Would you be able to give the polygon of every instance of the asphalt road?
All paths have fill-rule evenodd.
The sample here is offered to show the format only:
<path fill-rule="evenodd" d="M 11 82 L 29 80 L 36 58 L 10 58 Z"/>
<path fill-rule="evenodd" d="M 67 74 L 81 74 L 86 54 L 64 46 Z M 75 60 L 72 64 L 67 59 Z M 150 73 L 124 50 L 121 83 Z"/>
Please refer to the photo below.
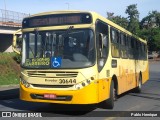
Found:
<path fill-rule="evenodd" d="M 132 114 L 130 112 L 128 113 L 124 111 L 136 111 L 135 113 L 139 113 L 138 111 L 152 111 L 155 115 L 157 112 L 155 111 L 160 111 L 160 62 L 151 62 L 150 65 L 150 77 L 149 81 L 142 86 L 142 93 L 138 94 L 139 93 L 134 93 L 130 91 L 120 96 L 118 100 L 115 103 L 115 108 L 111 110 L 107 109 L 103 109 L 97 105 L 85 106 L 71 105 L 73 106 L 65 105 L 48 104 L 42 103 L 35 103 L 25 102 L 18 99 L 18 98 L 6 100 L 0 100 L 0 111 L 13 111 L 11 112 L 18 111 L 19 113 L 26 112 L 38 112 L 42 113 L 42 116 L 54 116 L 52 117 L 47 117 L 37 118 L 40 119 L 48 119 L 46 120 L 54 119 L 58 120 L 65 119 L 89 119 L 94 120 L 98 119 L 107 120 L 147 120 L 156 119 L 158 120 L 160 118 L 140 117 L 117 117 L 119 116 L 123 116 L 128 114 Z M 107 115 L 111 115 L 109 114 L 115 114 L 113 115 L 107 118 Z M 0 120 L 4 119 L 6 118 L 0 118 Z M 16 118 L 9 118 L 12 119 L 18 119 Z M 41 112 L 43 111 L 44 113 Z M 115 112 L 118 111 L 120 112 Z"/>

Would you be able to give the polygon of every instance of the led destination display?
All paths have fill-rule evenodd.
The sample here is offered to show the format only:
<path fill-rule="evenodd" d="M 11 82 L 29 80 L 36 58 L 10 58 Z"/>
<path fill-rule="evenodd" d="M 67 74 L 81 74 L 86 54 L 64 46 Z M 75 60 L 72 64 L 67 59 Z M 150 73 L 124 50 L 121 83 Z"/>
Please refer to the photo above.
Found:
<path fill-rule="evenodd" d="M 47 26 L 62 25 L 80 24 L 88 24 L 92 22 L 92 19 L 90 14 L 85 13 L 81 14 L 83 13 L 79 14 L 78 13 L 76 14 L 58 14 L 54 15 L 56 14 L 51 15 L 39 16 L 29 18 L 25 18 L 23 21 L 23 28 L 32 27 L 43 27 Z"/>

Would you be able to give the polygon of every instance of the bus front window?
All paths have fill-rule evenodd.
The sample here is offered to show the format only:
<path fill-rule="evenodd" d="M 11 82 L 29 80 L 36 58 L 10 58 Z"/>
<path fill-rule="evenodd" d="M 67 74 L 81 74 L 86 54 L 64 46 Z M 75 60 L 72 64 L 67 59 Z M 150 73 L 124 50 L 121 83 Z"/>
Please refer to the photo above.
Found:
<path fill-rule="evenodd" d="M 92 66 L 95 62 L 95 49 L 93 31 L 88 29 L 83 29 L 85 30 L 72 30 L 68 32 L 66 31 L 44 31 L 28 32 L 23 34 L 23 47 L 22 62 L 22 66 L 29 68 L 80 68 Z M 60 64 L 57 66 L 55 65 L 56 62 Z"/>

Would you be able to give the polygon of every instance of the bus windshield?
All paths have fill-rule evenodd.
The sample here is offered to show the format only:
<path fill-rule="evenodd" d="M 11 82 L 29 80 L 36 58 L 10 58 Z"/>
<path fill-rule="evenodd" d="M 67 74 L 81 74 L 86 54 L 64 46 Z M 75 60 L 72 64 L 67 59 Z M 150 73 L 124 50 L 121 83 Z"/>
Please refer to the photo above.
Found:
<path fill-rule="evenodd" d="M 93 31 L 89 29 L 81 29 L 79 30 L 70 29 L 61 31 L 60 30 L 54 31 L 40 31 L 36 30 L 33 32 L 28 32 L 23 34 L 23 40 L 22 65 L 23 67 L 32 68 L 79 68 L 92 66 L 95 62 L 95 48 Z"/>

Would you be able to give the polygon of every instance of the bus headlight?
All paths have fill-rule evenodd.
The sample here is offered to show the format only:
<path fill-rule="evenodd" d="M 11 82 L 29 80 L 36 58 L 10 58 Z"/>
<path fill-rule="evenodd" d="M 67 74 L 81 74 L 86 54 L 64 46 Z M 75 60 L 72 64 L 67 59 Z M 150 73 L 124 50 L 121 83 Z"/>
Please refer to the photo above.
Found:
<path fill-rule="evenodd" d="M 86 85 L 85 82 L 82 82 L 82 86 L 84 87 Z"/>
<path fill-rule="evenodd" d="M 31 85 L 28 83 L 26 83 L 25 86 L 27 88 Z"/>
<path fill-rule="evenodd" d="M 80 89 L 80 85 L 78 84 L 74 86 L 76 87 L 75 88 L 79 90 Z"/>
<path fill-rule="evenodd" d="M 75 85 L 75 87 L 77 90 L 81 89 L 86 86 L 90 84 L 91 84 L 91 81 L 92 83 L 94 79 L 90 80 L 92 79 L 87 79 Z"/>
<path fill-rule="evenodd" d="M 20 81 L 24 86 L 26 83 L 26 81 L 21 78 L 20 77 Z"/>
<path fill-rule="evenodd" d="M 89 85 L 91 82 L 88 78 L 86 81 Z"/>
<path fill-rule="evenodd" d="M 31 85 L 25 80 L 21 78 L 20 80 L 23 85 L 27 88 Z"/>
<path fill-rule="evenodd" d="M 83 88 L 91 84 L 92 82 L 93 84 L 96 79 L 96 76 L 94 75 L 90 77 L 85 79 L 85 80 L 82 81 L 74 85 L 76 90 L 82 89 Z"/>

